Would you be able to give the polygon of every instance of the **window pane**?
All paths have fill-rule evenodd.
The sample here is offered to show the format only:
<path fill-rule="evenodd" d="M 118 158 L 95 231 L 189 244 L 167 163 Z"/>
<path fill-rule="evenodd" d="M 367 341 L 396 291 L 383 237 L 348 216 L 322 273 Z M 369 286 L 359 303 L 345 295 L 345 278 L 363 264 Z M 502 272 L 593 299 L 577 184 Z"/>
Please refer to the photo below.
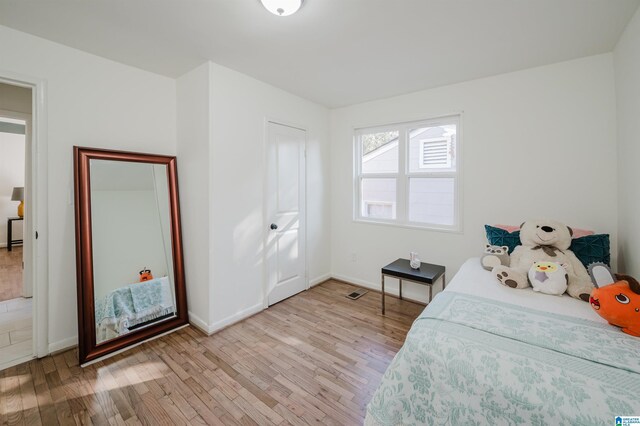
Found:
<path fill-rule="evenodd" d="M 455 219 L 455 178 L 409 178 L 409 221 L 416 222 L 440 225 L 454 225 Z"/>
<path fill-rule="evenodd" d="M 362 173 L 398 173 L 398 141 L 399 131 L 391 131 L 385 132 L 365 134 L 360 137 L 362 148 Z"/>
<path fill-rule="evenodd" d="M 454 124 L 417 128 L 409 131 L 409 172 L 414 172 L 455 171 L 456 167 L 455 160 L 455 149 L 457 126 Z"/>
<path fill-rule="evenodd" d="M 361 216 L 367 218 L 390 219 L 396 219 L 396 178 L 367 178 L 362 180 L 361 192 L 362 196 L 361 203 Z"/>

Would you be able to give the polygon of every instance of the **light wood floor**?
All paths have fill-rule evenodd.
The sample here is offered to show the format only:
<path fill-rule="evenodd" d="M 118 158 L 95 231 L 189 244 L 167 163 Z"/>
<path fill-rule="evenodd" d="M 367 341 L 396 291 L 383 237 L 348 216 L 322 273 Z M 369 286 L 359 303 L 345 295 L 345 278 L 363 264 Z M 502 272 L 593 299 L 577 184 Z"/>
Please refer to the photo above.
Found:
<path fill-rule="evenodd" d="M 16 246 L 10 252 L 5 248 L 0 248 L 0 365 L 18 359 L 23 358 L 32 354 L 32 320 L 31 299 L 22 298 L 22 284 L 23 280 L 22 261 L 23 250 L 21 246 Z"/>
<path fill-rule="evenodd" d="M 3 301 L 18 298 L 22 296 L 22 259 L 23 251 L 21 246 L 13 247 L 11 253 L 5 248 L 0 248 L 0 301 Z"/>
<path fill-rule="evenodd" d="M 20 298 L 4 301 L 0 301 L 0 366 L 15 360 L 27 357 L 32 354 L 32 299 Z"/>
<path fill-rule="evenodd" d="M 311 424 L 351 425 L 362 424 L 366 406 L 390 361 L 401 346 L 411 324 L 424 307 L 388 297 L 386 317 L 380 316 L 380 294 L 371 292 L 354 302 L 343 296 L 355 288 L 338 282 L 330 281 L 282 302 L 265 311 L 209 337 L 189 327 L 83 369 L 78 366 L 75 350 L 10 368 L 0 373 L 0 424 L 74 424 L 222 424 L 226 425 Z"/>

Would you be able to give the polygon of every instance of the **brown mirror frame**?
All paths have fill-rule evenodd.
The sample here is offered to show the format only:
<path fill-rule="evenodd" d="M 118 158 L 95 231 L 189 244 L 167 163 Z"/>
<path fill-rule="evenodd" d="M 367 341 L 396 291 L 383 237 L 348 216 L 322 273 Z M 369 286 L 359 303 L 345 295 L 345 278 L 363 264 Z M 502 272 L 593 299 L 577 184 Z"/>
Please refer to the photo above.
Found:
<path fill-rule="evenodd" d="M 182 246 L 176 158 L 171 156 L 155 155 L 79 147 L 74 146 L 75 215 L 76 221 L 76 247 L 79 359 L 81 365 L 97 359 L 111 353 L 188 324 L 187 304 Z M 167 165 L 170 208 L 171 238 L 172 243 L 175 292 L 176 317 L 140 329 L 96 345 L 96 338 L 93 263 L 93 248 L 92 241 L 90 163 L 92 159 Z"/>

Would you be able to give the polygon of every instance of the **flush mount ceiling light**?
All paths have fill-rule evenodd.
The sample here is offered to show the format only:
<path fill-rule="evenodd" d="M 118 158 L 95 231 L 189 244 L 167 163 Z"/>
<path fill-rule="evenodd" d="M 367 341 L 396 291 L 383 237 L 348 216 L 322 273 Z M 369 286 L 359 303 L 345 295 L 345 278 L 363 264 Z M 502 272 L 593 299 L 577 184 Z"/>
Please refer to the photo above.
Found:
<path fill-rule="evenodd" d="M 278 16 L 288 16 L 293 14 L 299 10 L 302 4 L 302 0 L 261 0 L 261 2 L 266 9 L 270 12 Z"/>

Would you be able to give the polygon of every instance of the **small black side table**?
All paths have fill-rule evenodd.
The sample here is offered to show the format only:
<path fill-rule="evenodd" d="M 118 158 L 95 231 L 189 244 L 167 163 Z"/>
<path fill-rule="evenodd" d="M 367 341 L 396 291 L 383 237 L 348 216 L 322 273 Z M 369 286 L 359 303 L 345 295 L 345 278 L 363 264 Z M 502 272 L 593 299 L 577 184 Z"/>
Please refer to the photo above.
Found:
<path fill-rule="evenodd" d="M 445 267 L 443 266 L 426 263 L 422 263 L 418 269 L 411 268 L 408 259 L 399 259 L 381 269 L 382 294 L 382 314 L 385 315 L 385 276 L 391 276 L 399 279 L 399 297 L 402 301 L 402 283 L 403 279 L 409 281 L 428 286 L 429 288 L 429 304 L 432 300 L 432 285 L 442 276 L 443 290 L 446 286 L 445 273 Z"/>
<path fill-rule="evenodd" d="M 12 246 L 15 244 L 22 244 L 23 240 L 22 239 L 18 240 L 13 240 L 12 237 L 12 225 L 14 221 L 23 221 L 23 217 L 9 217 L 7 223 L 7 247 L 8 251 L 12 251 Z"/>

